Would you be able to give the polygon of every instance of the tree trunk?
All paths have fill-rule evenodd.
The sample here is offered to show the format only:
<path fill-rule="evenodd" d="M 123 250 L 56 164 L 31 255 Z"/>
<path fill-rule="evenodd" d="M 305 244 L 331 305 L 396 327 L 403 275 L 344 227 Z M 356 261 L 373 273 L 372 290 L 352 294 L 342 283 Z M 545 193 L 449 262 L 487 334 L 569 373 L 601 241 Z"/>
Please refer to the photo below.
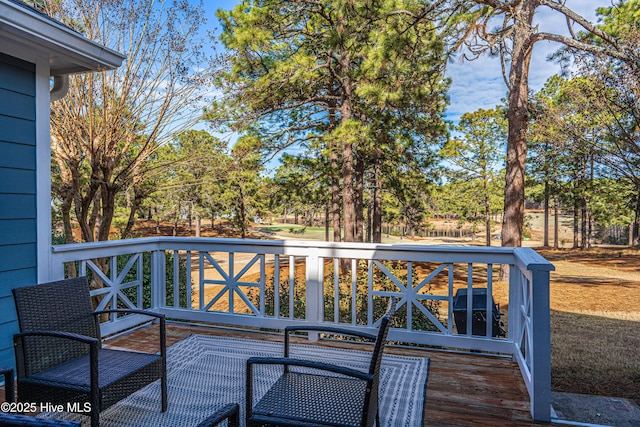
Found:
<path fill-rule="evenodd" d="M 354 175 L 352 154 L 353 156 L 353 148 L 351 142 L 345 142 L 342 146 L 342 156 L 343 160 L 342 165 L 342 200 L 344 223 L 344 242 L 355 242 L 355 237 L 354 185 L 353 182 Z"/>
<path fill-rule="evenodd" d="M 364 180 L 365 167 L 362 159 L 359 159 L 356 164 L 355 179 L 356 184 L 355 189 L 354 210 L 355 208 L 355 241 L 360 242 L 364 242 L 364 237 L 363 233 L 364 229 Z"/>
<path fill-rule="evenodd" d="M 65 244 L 74 243 L 74 239 L 70 213 L 72 204 L 73 197 L 72 193 L 70 191 L 66 192 L 66 193 L 62 203 L 61 208 Z M 72 262 L 66 264 L 66 266 L 68 277 L 77 277 L 78 275 L 76 267 L 76 263 Z"/>
<path fill-rule="evenodd" d="M 100 199 L 100 193 L 97 193 L 94 198 L 95 200 L 92 206 L 91 213 L 89 220 L 89 230 L 91 230 L 92 237 L 92 241 L 99 240 L 98 236 L 100 235 L 99 231 L 101 227 L 101 222 L 102 224 L 101 217 L 100 208 L 101 204 Z"/>
<path fill-rule="evenodd" d="M 246 215 L 246 206 L 245 208 L 243 188 L 239 186 L 238 187 L 239 198 L 237 208 L 238 209 L 237 213 L 239 217 L 239 221 L 238 222 L 240 226 L 241 230 L 241 236 L 243 239 L 246 238 L 246 231 L 247 226 Z M 296 214 L 296 225 L 297 223 L 297 212 Z"/>
<path fill-rule="evenodd" d="M 578 248 L 579 244 L 578 245 L 579 225 L 579 207 L 578 200 L 575 196 L 574 198 L 573 209 L 573 247 L 574 249 Z"/>
<path fill-rule="evenodd" d="M 485 218 L 486 242 L 486 246 L 491 247 L 491 220 L 490 199 L 488 189 L 487 181 L 485 179 L 483 183 L 484 189 L 484 196 Z M 475 233 L 473 235 L 475 238 Z"/>
<path fill-rule="evenodd" d="M 334 175 L 331 179 L 332 195 L 332 206 L 331 211 L 332 219 L 331 219 L 333 230 L 333 241 L 338 242 L 342 241 L 341 224 L 341 211 L 340 204 L 341 200 L 340 191 L 340 185 L 339 180 Z M 334 164 L 334 160 L 332 157 L 331 163 Z M 337 171 L 337 159 L 336 162 L 336 169 L 332 169 Z M 333 152 L 332 155 L 333 158 Z"/>
<path fill-rule="evenodd" d="M 554 248 L 557 249 L 559 248 L 559 199 L 558 195 L 554 195 Z"/>
<path fill-rule="evenodd" d="M 135 226 L 136 214 L 143 201 L 148 195 L 148 193 L 143 191 L 139 185 L 140 181 L 141 183 L 140 175 L 136 175 L 133 180 L 134 180 L 132 187 L 133 187 L 133 200 L 130 199 L 129 214 L 128 221 L 125 228 L 121 234 L 121 239 L 127 239 L 131 234 Z M 149 207 L 148 213 L 150 220 L 151 215 L 151 211 Z"/>
<path fill-rule="evenodd" d="M 372 242 L 372 226 L 373 206 L 373 202 L 372 204 L 373 196 L 373 189 L 371 189 L 371 191 L 369 195 L 370 199 L 370 203 L 368 203 L 367 208 L 366 225 L 366 229 L 365 242 L 370 243 Z"/>
<path fill-rule="evenodd" d="M 101 188 L 100 195 L 101 193 L 101 204 L 102 204 L 100 212 L 97 237 L 98 235 L 98 241 L 105 241 L 109 240 L 110 233 L 115 209 L 115 200 L 117 192 L 117 186 L 113 184 L 105 184 Z"/>
<path fill-rule="evenodd" d="M 635 216 L 634 220 L 631 227 L 630 234 L 630 238 L 631 246 L 640 246 L 640 187 L 637 187 L 638 193 L 636 197 Z"/>
<path fill-rule="evenodd" d="M 580 223 L 581 233 L 580 245 L 582 249 L 588 249 L 588 222 L 587 207 L 587 203 L 586 199 L 583 195 L 580 199 L 580 215 L 581 219 Z"/>
<path fill-rule="evenodd" d="M 127 239 L 130 235 L 135 225 L 135 214 L 139 206 L 140 200 L 135 194 L 135 189 L 134 191 L 134 197 L 129 208 L 129 214 L 127 223 L 124 230 L 121 232 L 120 239 Z"/>
<path fill-rule="evenodd" d="M 549 198 L 550 200 L 549 191 L 549 185 L 548 180 L 545 179 L 544 184 L 544 214 L 543 237 L 543 246 L 548 248 L 549 244 Z"/>
<path fill-rule="evenodd" d="M 80 196 L 79 191 L 80 191 L 79 187 L 75 187 L 75 182 L 74 184 L 74 204 L 76 219 L 78 223 L 80 229 L 82 241 L 86 242 L 90 242 L 94 241 L 94 234 L 88 219 L 89 217 L 89 210 L 92 202 L 87 203 L 87 201 Z"/>
<path fill-rule="evenodd" d="M 508 123 L 508 130 L 504 208 L 504 214 L 502 232 L 502 246 L 515 247 L 521 247 L 522 241 L 524 214 L 525 165 L 527 153 L 527 133 L 529 116 L 528 111 L 528 76 L 532 50 L 531 36 L 533 31 L 531 25 L 537 2 L 529 0 L 519 3 L 519 19 L 515 24 L 511 66 L 509 76 L 509 107 L 507 115 Z"/>
<path fill-rule="evenodd" d="M 178 222 L 180 209 L 180 205 L 179 203 L 175 212 L 174 221 L 173 225 L 172 234 L 173 236 L 177 236 Z"/>
<path fill-rule="evenodd" d="M 342 179 L 342 195 L 344 238 L 345 242 L 355 242 L 355 216 L 354 173 L 353 156 L 354 154 L 353 145 L 350 139 L 343 136 L 344 139 L 341 144 L 342 158 L 342 167 L 341 171 Z M 352 101 L 353 83 L 348 76 L 351 68 L 351 63 L 349 55 L 345 53 L 341 58 L 341 68 L 345 76 L 342 80 L 342 105 L 340 106 L 341 124 L 346 125 L 350 122 L 352 115 Z"/>
<path fill-rule="evenodd" d="M 372 225 L 372 239 L 373 243 L 381 243 L 382 233 L 382 175 L 381 160 L 377 153 L 374 159 L 374 176 L 373 185 L 374 189 L 373 200 Z"/>
<path fill-rule="evenodd" d="M 67 192 L 62 202 L 61 209 L 62 218 L 64 235 L 65 239 L 65 244 L 74 243 L 73 229 L 72 227 L 71 218 L 72 196 L 72 192 Z M 69 277 L 75 277 L 74 275 Z"/>
<path fill-rule="evenodd" d="M 330 210 L 328 205 L 326 206 L 325 207 L 325 216 L 324 220 L 325 224 L 325 241 L 330 241 L 329 234 L 330 222 L 329 218 L 329 214 Z"/>

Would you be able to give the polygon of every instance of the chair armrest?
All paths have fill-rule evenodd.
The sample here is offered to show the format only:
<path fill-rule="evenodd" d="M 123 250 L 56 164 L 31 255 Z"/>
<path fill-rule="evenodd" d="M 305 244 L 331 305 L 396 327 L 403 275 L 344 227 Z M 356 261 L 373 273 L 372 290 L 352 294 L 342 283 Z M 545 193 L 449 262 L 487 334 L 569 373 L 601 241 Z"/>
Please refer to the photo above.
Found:
<path fill-rule="evenodd" d="M 351 368 L 321 362 L 290 358 L 251 357 L 247 361 L 247 373 L 250 374 L 252 370 L 251 366 L 255 364 L 281 365 L 286 366 L 297 366 L 326 371 L 356 378 L 365 381 L 372 381 L 374 375 Z"/>
<path fill-rule="evenodd" d="M 240 427 L 239 414 L 239 405 L 236 403 L 227 404 L 227 405 L 220 409 L 210 416 L 198 424 L 196 427 L 213 427 L 225 420 L 228 420 L 228 427 Z"/>
<path fill-rule="evenodd" d="M 290 340 L 289 337 L 291 332 L 300 331 L 312 331 L 321 332 L 339 335 L 344 335 L 368 339 L 374 341 L 377 339 L 376 335 L 344 328 L 324 326 L 306 326 L 302 325 L 298 326 L 288 326 L 285 328 L 284 357 L 289 357 L 289 344 Z"/>
<path fill-rule="evenodd" d="M 28 331 L 14 334 L 14 341 L 17 339 L 22 339 L 23 337 L 34 336 L 47 336 L 78 341 L 83 342 L 89 344 L 96 344 L 100 341 L 96 338 L 87 336 L 75 333 L 60 331 L 48 330 L 38 330 L 36 331 Z"/>

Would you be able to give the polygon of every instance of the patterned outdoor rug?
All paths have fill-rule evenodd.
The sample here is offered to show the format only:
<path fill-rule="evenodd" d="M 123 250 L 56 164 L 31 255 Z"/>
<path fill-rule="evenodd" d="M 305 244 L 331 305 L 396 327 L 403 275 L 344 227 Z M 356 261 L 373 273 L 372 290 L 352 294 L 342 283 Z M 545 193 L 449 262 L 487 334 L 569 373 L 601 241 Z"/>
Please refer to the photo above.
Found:
<path fill-rule="evenodd" d="M 157 381 L 102 412 L 100 416 L 100 427 L 193 427 L 217 409 L 228 403 L 235 402 L 240 403 L 242 426 L 244 421 L 246 359 L 252 356 L 274 357 L 282 356 L 283 343 L 197 335 L 193 335 L 168 348 L 168 387 L 169 405 L 167 413 L 160 413 L 160 387 Z M 380 413 L 382 426 L 423 426 L 423 410 L 429 362 L 428 358 L 406 357 L 384 354 L 380 382 Z M 333 363 L 367 371 L 370 354 L 361 351 L 333 349 L 319 346 L 303 345 L 292 345 L 291 356 Z M 47 413 L 39 416 L 79 421 L 83 421 L 83 426 L 90 424 L 88 416 L 65 413 Z M 258 396 L 266 391 L 269 381 L 256 381 L 257 385 L 254 392 Z M 277 370 L 262 373 L 277 379 Z"/>

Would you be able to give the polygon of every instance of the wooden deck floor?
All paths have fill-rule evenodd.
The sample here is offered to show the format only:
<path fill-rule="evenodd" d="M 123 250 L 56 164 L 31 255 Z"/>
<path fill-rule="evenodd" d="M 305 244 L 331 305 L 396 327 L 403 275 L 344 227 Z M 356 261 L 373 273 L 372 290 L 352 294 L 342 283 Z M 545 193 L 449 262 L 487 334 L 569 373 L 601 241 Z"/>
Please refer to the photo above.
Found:
<path fill-rule="evenodd" d="M 496 357 L 402 348 L 387 347 L 384 351 L 393 354 L 428 357 L 431 361 L 429 370 L 425 406 L 425 425 L 446 427 L 451 426 L 508 426 L 519 427 L 539 425 L 555 426 L 555 423 L 537 423 L 532 421 L 529 410 L 529 397 L 516 363 L 509 359 Z M 167 324 L 167 345 L 171 345 L 193 334 L 201 334 L 225 336 L 240 338 L 282 341 L 281 335 L 172 323 Z M 145 351 L 157 351 L 157 326 L 148 326 L 106 341 L 107 346 L 127 347 Z M 321 344 L 341 347 L 353 347 L 359 344 L 326 343 Z"/>

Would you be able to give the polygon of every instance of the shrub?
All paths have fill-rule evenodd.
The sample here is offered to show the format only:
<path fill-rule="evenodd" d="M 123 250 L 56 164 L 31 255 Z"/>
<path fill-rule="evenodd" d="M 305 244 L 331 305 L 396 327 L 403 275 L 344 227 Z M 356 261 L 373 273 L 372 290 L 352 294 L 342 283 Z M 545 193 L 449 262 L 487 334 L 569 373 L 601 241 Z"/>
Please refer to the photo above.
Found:
<path fill-rule="evenodd" d="M 337 320 L 341 323 L 352 323 L 352 296 L 351 271 L 346 271 L 339 275 L 338 282 L 339 319 L 334 319 L 335 295 L 334 281 L 335 275 L 332 262 L 328 261 L 325 266 L 324 291 L 324 320 L 329 321 Z M 355 323 L 359 325 L 367 325 L 367 309 L 369 297 L 368 288 L 368 270 L 367 261 L 361 259 L 357 264 L 356 283 L 365 285 L 357 287 L 355 300 L 356 308 L 356 316 Z M 293 284 L 294 288 L 293 318 L 304 319 L 306 307 L 306 286 L 300 274 L 294 274 Z M 288 272 L 288 267 L 282 266 L 281 270 L 279 288 L 279 315 L 283 317 L 290 317 L 290 284 Z M 398 288 L 388 275 L 379 268 L 373 268 L 373 287 L 375 291 L 397 292 Z M 407 273 L 406 262 L 390 261 L 385 261 L 381 263 L 400 283 L 407 283 Z M 416 308 L 412 313 L 411 326 L 413 330 L 430 331 L 437 330 L 436 326 L 422 313 Z M 271 274 L 270 279 L 265 288 L 265 304 L 267 316 L 274 316 L 275 275 Z M 373 296 L 373 318 L 377 319 L 383 315 L 387 308 L 388 298 L 380 296 Z M 407 308 L 403 305 L 398 311 L 392 322 L 392 327 L 407 329 Z M 421 304 L 438 319 L 440 319 L 440 301 L 426 300 Z M 411 281 L 416 284 L 419 280 L 414 269 Z M 258 296 L 254 294 L 250 296 L 257 305 Z M 429 292 L 432 287 L 428 284 L 424 292 Z"/>

